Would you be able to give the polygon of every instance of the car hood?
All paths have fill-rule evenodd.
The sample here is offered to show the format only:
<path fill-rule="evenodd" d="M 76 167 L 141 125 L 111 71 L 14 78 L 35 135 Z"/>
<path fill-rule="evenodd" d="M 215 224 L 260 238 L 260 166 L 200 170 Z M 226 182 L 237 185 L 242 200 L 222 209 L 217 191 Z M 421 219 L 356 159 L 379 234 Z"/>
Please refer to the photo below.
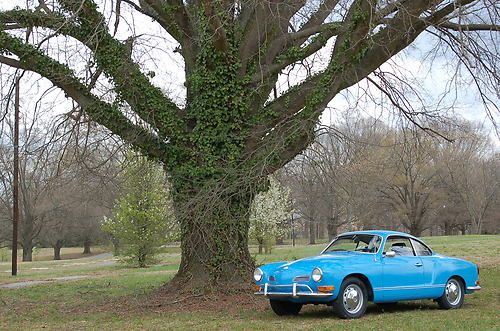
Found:
<path fill-rule="evenodd" d="M 354 252 L 334 252 L 305 258 L 290 262 L 277 265 L 273 270 L 269 270 L 269 273 L 278 281 L 292 281 L 295 276 L 309 276 L 315 267 L 320 267 L 323 271 L 328 270 L 333 268 L 367 262 L 374 259 L 374 254 L 366 254 Z"/>
<path fill-rule="evenodd" d="M 288 266 L 295 266 L 306 263 L 322 263 L 326 261 L 328 262 L 339 261 L 351 258 L 354 258 L 354 256 L 350 254 L 343 252 L 345 253 L 328 253 L 315 256 L 308 257 L 297 260 L 287 263 Z"/>

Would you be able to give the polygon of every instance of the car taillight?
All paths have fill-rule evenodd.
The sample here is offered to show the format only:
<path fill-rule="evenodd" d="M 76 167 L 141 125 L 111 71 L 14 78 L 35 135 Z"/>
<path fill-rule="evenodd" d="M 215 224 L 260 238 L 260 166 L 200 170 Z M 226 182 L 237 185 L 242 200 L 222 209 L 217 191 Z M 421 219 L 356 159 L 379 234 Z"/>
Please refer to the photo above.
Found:
<path fill-rule="evenodd" d="M 478 274 L 476 282 L 476 284 L 478 287 L 480 283 L 479 276 L 479 267 L 480 266 L 476 265 L 477 269 L 477 274 Z"/>

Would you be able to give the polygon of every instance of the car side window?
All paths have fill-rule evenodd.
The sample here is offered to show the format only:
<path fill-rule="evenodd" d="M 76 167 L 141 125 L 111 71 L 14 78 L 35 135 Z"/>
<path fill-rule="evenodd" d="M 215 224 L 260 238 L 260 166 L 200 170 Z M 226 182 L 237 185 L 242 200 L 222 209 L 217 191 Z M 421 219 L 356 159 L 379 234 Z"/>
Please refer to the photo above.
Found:
<path fill-rule="evenodd" d="M 413 239 L 411 240 L 416 253 L 419 256 L 428 256 L 432 255 L 432 251 L 427 247 L 418 241 Z"/>
<path fill-rule="evenodd" d="M 411 243 L 409 238 L 403 237 L 392 236 L 387 238 L 384 248 L 384 253 L 388 252 L 389 251 L 394 251 L 397 257 L 398 256 L 415 256 Z"/>
<path fill-rule="evenodd" d="M 374 253 L 378 252 L 379 247 L 380 247 L 382 241 L 380 236 L 374 236 L 372 240 L 370 242 L 368 246 L 368 248 L 370 251 L 370 252 Z"/>

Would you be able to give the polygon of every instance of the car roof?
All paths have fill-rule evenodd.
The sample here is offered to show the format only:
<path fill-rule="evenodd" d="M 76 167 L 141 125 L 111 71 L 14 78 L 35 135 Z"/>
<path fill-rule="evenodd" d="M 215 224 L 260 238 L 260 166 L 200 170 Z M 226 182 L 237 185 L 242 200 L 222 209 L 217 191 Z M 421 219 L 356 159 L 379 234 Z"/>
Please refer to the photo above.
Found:
<path fill-rule="evenodd" d="M 340 234 L 341 235 L 361 234 L 369 234 L 378 235 L 384 237 L 386 237 L 390 235 L 398 235 L 419 239 L 407 233 L 405 233 L 396 231 L 382 230 L 365 230 L 363 231 L 356 231 L 348 232 Z"/>

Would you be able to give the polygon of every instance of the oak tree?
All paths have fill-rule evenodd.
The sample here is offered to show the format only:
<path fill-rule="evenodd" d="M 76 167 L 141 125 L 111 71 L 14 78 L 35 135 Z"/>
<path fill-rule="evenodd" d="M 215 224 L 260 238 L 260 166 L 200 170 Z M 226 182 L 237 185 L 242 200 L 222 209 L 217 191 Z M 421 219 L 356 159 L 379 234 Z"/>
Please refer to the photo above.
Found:
<path fill-rule="evenodd" d="M 169 176 L 177 217 L 181 224 L 182 260 L 176 281 L 190 287 L 216 281 L 240 282 L 248 278 L 252 263 L 248 248 L 249 208 L 255 194 L 266 187 L 266 178 L 306 148 L 314 139 L 313 131 L 321 114 L 330 101 L 343 90 L 367 78 L 369 84 L 378 89 L 406 116 L 416 115 L 394 84 L 405 84 L 379 67 L 413 43 L 422 33 L 439 41 L 436 51 L 445 49 L 472 75 L 474 84 L 482 90 L 483 101 L 491 106 L 490 93 L 498 83 L 495 43 L 498 15 L 494 2 L 485 0 L 312 0 L 269 1 L 249 0 L 116 0 L 111 10 L 107 1 L 89 0 L 29 0 L 27 9 L 14 8 L 0 12 L 0 64 L 34 72 L 47 79 L 78 105 L 86 118 L 102 125 L 151 158 L 161 161 Z M 146 17 L 162 28 L 162 34 L 171 36 L 177 43 L 176 52 L 183 56 L 186 97 L 180 103 L 151 80 L 155 73 L 144 69 L 133 55 L 134 43 L 141 39 L 131 30 L 125 41 L 115 33 L 122 25 L 121 14 L 125 9 L 133 11 L 134 17 Z M 304 78 L 291 83 L 289 89 L 277 88 L 279 80 L 290 67 L 306 62 L 320 52 L 326 56 L 326 63 L 309 70 Z M 65 47 L 68 40 L 77 41 L 90 59 L 86 64 L 90 77 L 84 77 L 71 55 L 59 56 L 56 48 L 72 53 Z M 100 93 L 94 88 L 99 79 L 107 81 L 108 93 Z M 26 28 L 32 38 L 24 38 Z M 171 82 L 171 77 L 163 77 L 163 82 Z"/>

